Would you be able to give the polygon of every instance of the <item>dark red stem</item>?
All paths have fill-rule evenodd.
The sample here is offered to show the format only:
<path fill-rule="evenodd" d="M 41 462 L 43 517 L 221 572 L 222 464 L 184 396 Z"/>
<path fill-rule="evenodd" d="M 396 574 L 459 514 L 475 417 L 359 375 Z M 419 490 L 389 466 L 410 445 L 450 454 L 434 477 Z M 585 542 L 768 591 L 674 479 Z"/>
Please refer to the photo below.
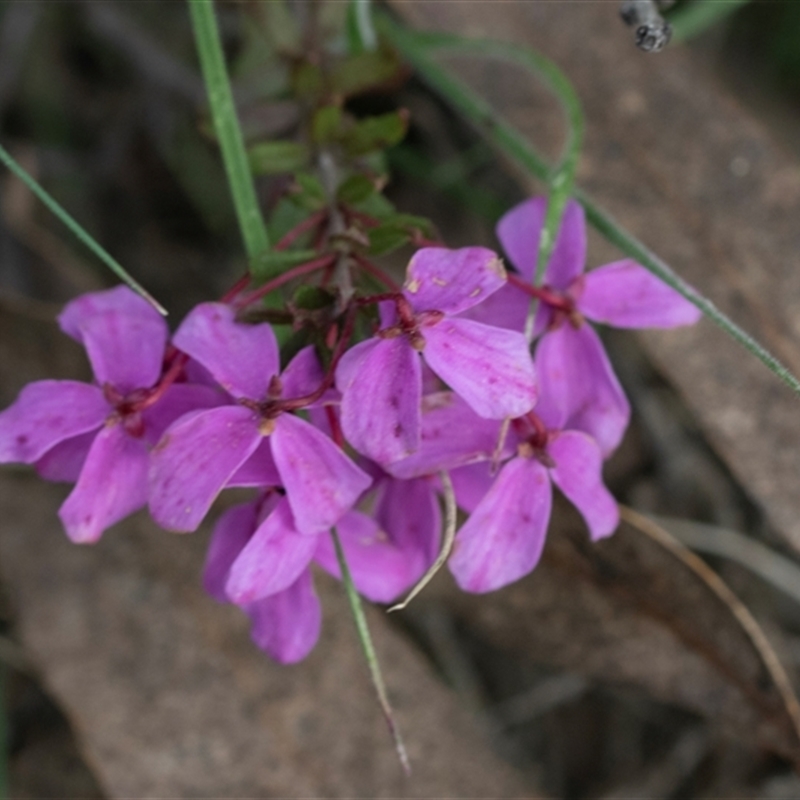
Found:
<path fill-rule="evenodd" d="M 360 254 L 354 253 L 352 257 L 359 267 L 374 277 L 386 286 L 395 292 L 401 292 L 401 286 L 396 282 L 382 270 Z"/>
<path fill-rule="evenodd" d="M 279 251 L 285 250 L 299 238 L 303 234 L 314 229 L 318 226 L 322 225 L 327 219 L 328 215 L 328 209 L 321 209 L 310 216 L 286 233 L 274 246 L 274 250 Z"/>
<path fill-rule="evenodd" d="M 530 284 L 512 273 L 508 273 L 507 276 L 508 283 L 519 289 L 532 297 L 539 299 L 555 308 L 562 310 L 568 313 L 574 311 L 574 305 L 570 300 L 543 287 L 537 287 Z"/>
<path fill-rule="evenodd" d="M 318 258 L 295 267 L 282 274 L 250 293 L 239 299 L 235 306 L 242 308 L 260 299 L 281 286 L 296 278 L 325 268 L 334 263 L 337 257 L 335 254 L 327 254 Z"/>

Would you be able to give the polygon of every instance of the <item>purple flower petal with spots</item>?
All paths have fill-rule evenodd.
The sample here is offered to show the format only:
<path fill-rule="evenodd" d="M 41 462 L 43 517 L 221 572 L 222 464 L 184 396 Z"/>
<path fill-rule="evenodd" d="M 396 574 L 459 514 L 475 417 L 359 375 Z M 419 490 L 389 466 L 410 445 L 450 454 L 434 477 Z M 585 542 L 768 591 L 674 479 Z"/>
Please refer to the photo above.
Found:
<path fill-rule="evenodd" d="M 358 512 L 351 511 L 342 518 L 336 527 L 353 581 L 359 592 L 374 602 L 389 602 L 395 599 L 413 583 L 417 557 L 416 551 L 406 552 L 390 539 L 372 518 Z M 334 577 L 342 579 L 331 535 L 320 535 L 314 560 Z"/>
<path fill-rule="evenodd" d="M 85 346 L 95 376 L 100 386 L 108 382 L 123 394 L 138 388 L 148 388 L 155 384 L 161 373 L 163 356 L 168 336 L 167 326 L 162 316 L 148 303 L 124 285 L 113 289 L 84 295 L 69 303 L 58 318 L 62 330 Z"/>
<path fill-rule="evenodd" d="M 538 259 L 539 242 L 546 212 L 546 198 L 538 197 L 527 200 L 513 208 L 502 217 L 497 226 L 497 234 L 505 252 L 522 277 L 529 281 L 533 279 Z M 544 284 L 565 291 L 576 277 L 582 274 L 586 261 L 586 229 L 583 208 L 575 201 L 570 199 L 565 207 L 556 241 L 544 277 Z"/>
<path fill-rule="evenodd" d="M 350 359 L 343 358 L 337 373 L 337 386 L 342 393 L 341 416 L 342 429 L 346 438 L 355 449 L 380 464 L 388 464 L 404 457 L 415 451 L 419 445 L 420 421 L 421 369 L 419 356 L 404 336 L 394 338 L 368 341 L 355 346 Z"/>
<path fill-rule="evenodd" d="M 160 440 L 167 428 L 187 413 L 220 406 L 227 401 L 227 396 L 217 390 L 207 386 L 188 384 L 172 384 L 157 402 L 143 411 L 142 416 L 145 425 L 144 438 L 152 446 Z"/>
<path fill-rule="evenodd" d="M 289 363 L 280 377 L 282 386 L 282 396 L 287 399 L 304 397 L 316 391 L 325 378 L 324 373 L 318 357 L 313 346 L 307 346 L 299 351 Z M 329 390 L 327 400 L 334 399 L 335 394 Z"/>
<path fill-rule="evenodd" d="M 498 446 L 502 423 L 480 417 L 457 395 L 452 392 L 438 392 L 423 398 L 420 446 L 416 452 L 407 458 L 385 465 L 385 470 L 396 477 L 404 479 L 433 474 L 443 470 L 452 470 L 464 465 L 489 459 L 493 456 Z"/>
<path fill-rule="evenodd" d="M 231 567 L 253 534 L 257 526 L 257 518 L 260 504 L 259 500 L 234 506 L 221 515 L 215 526 L 207 551 L 203 574 L 203 585 L 206 592 L 219 602 L 226 603 L 231 602 L 225 590 Z"/>
<path fill-rule="evenodd" d="M 495 481 L 496 475 L 492 469 L 492 463 L 488 461 L 483 461 L 458 468 L 449 473 L 453 486 L 458 506 L 468 513 L 472 513 L 488 492 Z"/>
<path fill-rule="evenodd" d="M 622 328 L 670 328 L 697 323 L 702 315 L 700 310 L 635 261 L 623 260 L 590 271 L 585 277 L 577 308 L 586 316 L 592 320 Z"/>
<path fill-rule="evenodd" d="M 272 446 L 269 438 L 264 438 L 253 453 L 233 475 L 226 485 L 227 488 L 238 487 L 259 487 L 280 486 L 282 482 L 272 454 Z"/>
<path fill-rule="evenodd" d="M 44 456 L 46 452 L 61 442 L 79 435 L 99 428 L 112 410 L 97 387 L 74 381 L 56 381 L 48 380 L 32 383 L 24 387 L 14 404 L 0 414 L 0 463 L 32 463 Z"/>
<path fill-rule="evenodd" d="M 322 618 L 321 609 L 310 571 L 306 569 L 292 586 L 280 593 L 269 597 L 248 606 L 246 610 L 252 621 L 251 635 L 255 644 L 278 662 L 286 664 L 296 663 L 308 655 L 318 640 Z"/>
<path fill-rule="evenodd" d="M 534 367 L 525 337 L 520 333 L 501 329 L 462 319 L 448 318 L 433 326 L 424 330 L 426 344 L 424 356 L 429 366 L 482 417 L 498 419 L 508 417 L 519 417 L 531 410 L 536 402 L 538 393 Z"/>
<path fill-rule="evenodd" d="M 595 441 L 585 434 L 577 431 L 563 431 L 548 443 L 547 451 L 555 463 L 550 472 L 552 480 L 579 511 L 587 523 L 593 541 L 609 536 L 615 531 L 619 523 L 619 510 L 616 502 L 602 481 L 602 455 Z"/>
<path fill-rule="evenodd" d="M 536 566 L 542 553 L 551 511 L 552 491 L 547 469 L 536 459 L 514 458 L 504 466 L 490 490 L 479 504 L 457 535 L 453 553 L 449 561 L 449 567 L 460 587 L 469 592 L 482 593 L 498 589 L 526 575 Z"/>
<path fill-rule="evenodd" d="M 284 497 L 255 531 L 231 565 L 225 589 L 228 598 L 236 604 L 245 605 L 282 591 L 295 582 L 311 561 L 317 547 L 317 537 L 305 535 L 298 532 L 289 502 Z"/>
<path fill-rule="evenodd" d="M 417 251 L 409 263 L 403 293 L 415 311 L 437 310 L 449 315 L 457 314 L 480 303 L 503 286 L 506 281 L 505 267 L 495 253 L 483 247 L 468 247 L 455 250 L 443 248 L 424 248 Z"/>
<path fill-rule="evenodd" d="M 431 479 L 396 480 L 391 478 L 383 478 L 379 487 L 373 513 L 378 526 L 389 535 L 390 540 L 409 557 L 411 564 L 411 582 L 416 581 L 433 562 L 439 551 L 439 543 L 442 525 L 440 508 L 436 495 L 434 483 Z"/>
<path fill-rule="evenodd" d="M 290 414 L 283 414 L 275 420 L 275 429 L 271 436 L 272 453 L 294 515 L 297 530 L 304 534 L 313 534 L 329 529 L 353 506 L 360 496 L 371 485 L 371 478 L 362 470 L 330 439 L 310 424 Z"/>
<path fill-rule="evenodd" d="M 262 438 L 255 413 L 241 406 L 224 406 L 219 408 L 186 414 L 170 428 L 152 452 L 150 472 L 150 510 L 155 521 L 168 530 L 181 531 L 192 531 L 197 528 L 216 497 L 237 470 L 257 448 Z"/>
<path fill-rule="evenodd" d="M 598 336 L 591 326 L 585 324 L 576 329 L 570 324 L 565 324 L 545 334 L 536 349 L 536 366 L 542 392 L 535 413 L 553 430 L 568 428 L 583 431 L 596 440 L 605 458 L 617 447 L 627 427 L 630 416 L 630 407 Z"/>
<path fill-rule="evenodd" d="M 47 481 L 73 483 L 77 481 L 97 432 L 95 429 L 87 433 L 62 441 L 46 452 L 35 464 L 36 472 Z"/>
<path fill-rule="evenodd" d="M 71 540 L 77 543 L 91 543 L 98 540 L 105 529 L 145 505 L 147 498 L 147 481 L 148 451 L 143 441 L 129 436 L 120 424 L 104 427 L 95 437 L 75 488 L 60 508 L 59 515 Z"/>
<path fill-rule="evenodd" d="M 218 303 L 206 303 L 195 307 L 185 319 L 173 338 L 175 346 L 196 360 L 210 372 L 223 388 L 236 398 L 249 398 L 257 401 L 265 398 L 271 379 L 279 373 L 279 360 L 277 340 L 270 324 L 246 325 L 235 321 L 235 311 L 229 306 Z"/>

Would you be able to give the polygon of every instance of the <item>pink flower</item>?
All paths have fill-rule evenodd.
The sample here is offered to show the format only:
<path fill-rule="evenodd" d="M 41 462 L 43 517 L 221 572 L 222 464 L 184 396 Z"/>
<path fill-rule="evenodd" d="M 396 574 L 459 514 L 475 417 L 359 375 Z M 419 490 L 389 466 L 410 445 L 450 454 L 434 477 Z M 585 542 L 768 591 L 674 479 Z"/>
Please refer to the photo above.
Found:
<path fill-rule="evenodd" d="M 626 259 L 584 273 L 586 254 L 586 226 L 582 207 L 572 199 L 567 205 L 554 248 L 544 276 L 533 334 L 543 334 L 535 355 L 536 370 L 543 388 L 543 398 L 537 406 L 537 414 L 551 427 L 584 430 L 595 439 L 606 457 L 617 447 L 629 421 L 630 407 L 598 336 L 585 319 L 624 328 L 668 328 L 695 323 L 701 315 L 698 309 L 636 262 Z M 497 234 L 508 256 L 525 282 L 533 281 L 538 255 L 538 244 L 546 209 L 545 198 L 532 198 L 511 209 L 498 223 Z M 522 331 L 532 299 L 510 283 L 472 313 L 477 320 Z"/>
<path fill-rule="evenodd" d="M 168 530 L 191 531 L 198 527 L 217 495 L 227 485 L 281 485 L 285 490 L 292 518 L 281 529 L 307 535 L 330 529 L 368 487 L 371 481 L 324 433 L 285 409 L 283 400 L 313 391 L 318 365 L 312 349 L 301 350 L 280 379 L 278 348 L 275 336 L 269 324 L 247 325 L 238 323 L 230 306 L 208 302 L 195 308 L 184 321 L 174 337 L 175 346 L 205 367 L 236 402 L 186 416 L 169 428 L 153 451 L 150 470 L 150 508 L 154 519 Z"/>
<path fill-rule="evenodd" d="M 174 383 L 159 385 L 168 333 L 164 320 L 150 305 L 125 286 L 82 296 L 67 305 L 58 320 L 63 331 L 85 346 L 98 386 L 72 381 L 39 381 L 25 387 L 15 403 L 0 415 L 0 462 L 33 463 L 44 478 L 78 482 L 58 513 L 69 537 L 77 543 L 96 542 L 105 529 L 147 503 L 147 468 L 150 449 L 172 421 L 194 409 L 211 407 L 220 402 L 220 394 L 208 387 Z"/>
<path fill-rule="evenodd" d="M 431 248 L 419 250 L 409 264 L 402 295 L 396 299 L 396 314 L 383 314 L 383 326 L 376 337 L 356 345 L 343 356 L 336 373 L 337 386 L 342 393 L 342 428 L 347 439 L 357 450 L 383 466 L 413 453 L 419 447 L 422 380 L 420 354 L 432 371 L 454 390 L 480 417 L 496 419 L 519 416 L 532 408 L 538 395 L 535 374 L 527 343 L 521 334 L 475 322 L 458 316 L 500 289 L 505 284 L 505 271 L 494 253 L 481 247 L 457 249 Z"/>

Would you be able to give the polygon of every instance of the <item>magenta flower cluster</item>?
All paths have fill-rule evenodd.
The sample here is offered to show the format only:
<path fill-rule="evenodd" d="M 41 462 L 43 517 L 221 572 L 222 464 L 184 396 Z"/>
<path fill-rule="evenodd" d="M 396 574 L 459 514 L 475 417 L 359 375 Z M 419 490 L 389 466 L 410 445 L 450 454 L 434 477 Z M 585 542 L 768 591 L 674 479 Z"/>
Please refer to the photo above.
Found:
<path fill-rule="evenodd" d="M 420 249 L 411 260 L 402 291 L 358 300 L 354 311 L 377 304 L 380 317 L 373 336 L 350 346 L 347 322 L 338 327 L 339 341 L 324 354 L 307 345 L 281 369 L 279 348 L 271 325 L 241 323 L 232 304 L 204 303 L 192 310 L 171 338 L 164 320 L 143 300 L 124 287 L 83 296 L 69 304 L 59 318 L 62 330 L 85 347 L 96 382 L 42 381 L 29 385 L 0 417 L 0 462 L 32 463 L 43 478 L 76 483 L 58 513 L 73 542 L 96 542 L 107 528 L 143 506 L 164 529 L 187 532 L 197 529 L 223 488 L 253 487 L 256 499 L 227 509 L 216 523 L 206 562 L 204 586 L 217 600 L 238 604 L 251 618 L 253 640 L 279 662 L 302 660 L 318 639 L 322 614 L 312 580 L 312 562 L 339 578 L 339 566 L 329 529 L 336 527 L 357 589 L 373 602 L 391 602 L 414 585 L 434 561 L 441 545 L 440 472 L 449 472 L 459 506 L 466 515 L 448 565 L 461 588 L 481 593 L 502 587 L 533 570 L 541 554 L 550 517 L 553 483 L 578 508 L 594 540 L 610 535 L 618 524 L 617 506 L 602 482 L 602 463 L 621 442 L 631 410 L 590 320 L 623 327 L 669 327 L 696 322 L 696 309 L 634 262 L 622 261 L 584 273 L 587 236 L 581 207 L 570 201 L 541 288 L 532 285 L 546 202 L 535 198 L 511 210 L 499 223 L 498 236 L 515 271 L 510 278 L 497 255 L 481 247 Z M 532 328 L 534 353 L 525 334 L 532 297 L 539 298 Z"/>

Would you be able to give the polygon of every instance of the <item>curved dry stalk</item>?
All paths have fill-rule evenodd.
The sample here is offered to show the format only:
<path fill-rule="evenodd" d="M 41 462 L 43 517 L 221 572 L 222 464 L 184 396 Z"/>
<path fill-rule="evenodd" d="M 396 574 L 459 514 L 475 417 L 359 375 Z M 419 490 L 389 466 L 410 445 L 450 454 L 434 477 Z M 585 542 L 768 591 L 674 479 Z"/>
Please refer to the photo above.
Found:
<path fill-rule="evenodd" d="M 453 485 L 448 472 L 442 470 L 440 474 L 445 502 L 445 522 L 442 546 L 436 560 L 412 589 L 404 600 L 388 609 L 388 613 L 404 609 L 422 590 L 434 577 L 445 563 L 451 552 L 456 532 L 456 517 L 457 511 Z"/>
<path fill-rule="evenodd" d="M 800 704 L 785 669 L 756 619 L 716 572 L 709 567 L 706 562 L 686 547 L 655 521 L 620 503 L 620 515 L 623 520 L 669 551 L 702 580 L 708 587 L 729 609 L 755 648 L 777 688 L 798 739 L 800 741 Z"/>

